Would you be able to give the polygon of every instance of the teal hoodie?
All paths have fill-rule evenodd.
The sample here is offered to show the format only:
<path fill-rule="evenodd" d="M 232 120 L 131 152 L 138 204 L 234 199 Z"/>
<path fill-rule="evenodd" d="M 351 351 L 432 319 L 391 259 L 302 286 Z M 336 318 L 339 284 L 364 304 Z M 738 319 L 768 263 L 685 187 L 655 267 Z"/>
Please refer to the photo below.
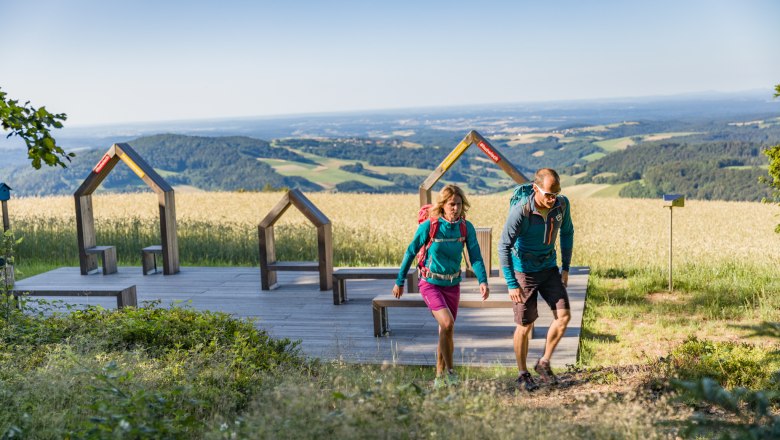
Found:
<path fill-rule="evenodd" d="M 442 274 L 460 273 L 462 260 L 463 243 L 456 241 L 433 242 L 428 250 L 425 266 L 432 272 Z M 430 219 L 420 223 L 411 243 L 406 250 L 396 283 L 399 287 L 404 285 L 406 275 L 418 252 L 427 243 L 430 232 Z M 473 270 L 478 279 L 479 283 L 487 283 L 487 275 L 479 247 L 474 226 L 468 221 L 464 220 L 466 224 L 466 247 Z M 451 239 L 461 237 L 459 221 L 450 222 L 441 217 L 439 221 L 439 228 L 434 239 Z M 427 282 L 441 286 L 453 286 L 461 282 L 461 277 L 457 276 L 451 280 L 446 280 L 430 278 L 424 278 Z"/>
<path fill-rule="evenodd" d="M 548 213 L 546 221 L 537 210 L 531 194 L 522 200 L 511 208 L 504 228 L 500 237 L 498 247 L 498 256 L 502 271 L 508 288 L 518 288 L 519 284 L 513 272 L 536 272 L 557 267 L 557 257 L 555 249 L 555 242 L 560 231 L 561 263 L 562 270 L 569 271 L 573 247 L 574 228 L 572 224 L 569 201 L 563 196 L 559 196 L 554 205 Z"/>

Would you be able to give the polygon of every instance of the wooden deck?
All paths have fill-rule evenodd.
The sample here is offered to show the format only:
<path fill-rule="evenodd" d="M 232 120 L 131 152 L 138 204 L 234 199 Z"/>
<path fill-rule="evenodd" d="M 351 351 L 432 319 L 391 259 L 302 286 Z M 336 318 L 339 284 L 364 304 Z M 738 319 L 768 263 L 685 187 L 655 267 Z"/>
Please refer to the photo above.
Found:
<path fill-rule="evenodd" d="M 309 356 L 352 363 L 415 365 L 434 365 L 437 342 L 437 324 L 426 309 L 389 309 L 392 336 L 377 338 L 373 336 L 372 308 L 371 301 L 375 295 L 391 293 L 393 280 L 350 280 L 348 303 L 334 306 L 331 291 L 321 291 L 318 273 L 278 272 L 279 288 L 268 291 L 260 290 L 260 268 L 181 267 L 178 274 L 165 276 L 161 274 L 143 276 L 140 267 L 119 267 L 116 275 L 81 275 L 78 267 L 66 267 L 18 281 L 14 289 L 36 290 L 41 287 L 56 286 L 64 290 L 83 290 L 91 286 L 136 285 L 139 306 L 145 301 L 160 300 L 163 306 L 179 305 L 201 310 L 223 311 L 239 317 L 256 319 L 256 325 L 275 337 L 301 341 L 302 351 Z M 514 327 L 512 309 L 460 309 L 455 330 L 455 364 L 476 366 L 515 366 L 512 339 Z M 553 365 L 559 367 L 576 362 L 588 277 L 588 268 L 571 268 L 568 288 L 572 309 L 572 318 L 568 329 L 553 358 Z M 545 335 L 551 319 L 548 307 L 540 300 L 540 316 L 529 351 L 529 361 L 534 362 L 542 353 Z M 115 298 L 96 297 L 82 298 L 64 298 L 68 303 L 100 305 L 107 308 L 115 308 Z M 506 295 L 506 286 L 495 270 L 490 280 L 491 295 Z M 478 287 L 474 278 L 467 278 L 462 285 L 462 292 L 477 293 Z"/>

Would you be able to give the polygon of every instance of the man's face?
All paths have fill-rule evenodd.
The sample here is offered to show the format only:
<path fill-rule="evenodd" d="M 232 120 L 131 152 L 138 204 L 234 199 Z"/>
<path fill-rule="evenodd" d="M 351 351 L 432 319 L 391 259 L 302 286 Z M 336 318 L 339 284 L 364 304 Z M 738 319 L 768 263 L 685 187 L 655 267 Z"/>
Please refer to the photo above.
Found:
<path fill-rule="evenodd" d="M 537 207 L 545 209 L 549 209 L 553 207 L 556 201 L 557 196 L 561 190 L 560 183 L 555 180 L 552 176 L 547 176 L 540 185 L 534 184 L 535 190 L 534 199 Z"/>

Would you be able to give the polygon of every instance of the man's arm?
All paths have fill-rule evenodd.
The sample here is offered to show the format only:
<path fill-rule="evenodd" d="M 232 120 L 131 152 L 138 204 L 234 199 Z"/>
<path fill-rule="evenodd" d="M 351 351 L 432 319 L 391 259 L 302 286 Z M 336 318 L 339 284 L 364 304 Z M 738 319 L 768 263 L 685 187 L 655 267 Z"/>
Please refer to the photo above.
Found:
<path fill-rule="evenodd" d="M 561 260 L 562 280 L 565 287 L 568 282 L 568 275 L 573 251 L 574 233 L 574 229 L 570 211 L 571 207 L 570 202 L 566 198 L 566 207 L 563 218 L 560 233 Z"/>
<path fill-rule="evenodd" d="M 518 203 L 511 208 L 507 219 L 499 239 L 498 248 L 498 254 L 500 266 L 507 285 L 509 289 L 514 289 L 519 288 L 519 284 L 515 276 L 511 255 L 512 249 L 519 235 L 523 219 L 523 215 L 522 203 Z"/>

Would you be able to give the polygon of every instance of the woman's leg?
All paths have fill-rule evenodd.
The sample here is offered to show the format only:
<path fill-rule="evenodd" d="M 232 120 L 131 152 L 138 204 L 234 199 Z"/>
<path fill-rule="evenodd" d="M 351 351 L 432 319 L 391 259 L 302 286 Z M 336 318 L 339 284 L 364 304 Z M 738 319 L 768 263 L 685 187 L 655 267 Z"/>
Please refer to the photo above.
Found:
<path fill-rule="evenodd" d="M 441 375 L 443 372 L 448 371 L 453 368 L 454 334 L 454 319 L 448 307 L 431 312 L 439 325 L 439 341 L 437 353 L 437 376 Z"/>

